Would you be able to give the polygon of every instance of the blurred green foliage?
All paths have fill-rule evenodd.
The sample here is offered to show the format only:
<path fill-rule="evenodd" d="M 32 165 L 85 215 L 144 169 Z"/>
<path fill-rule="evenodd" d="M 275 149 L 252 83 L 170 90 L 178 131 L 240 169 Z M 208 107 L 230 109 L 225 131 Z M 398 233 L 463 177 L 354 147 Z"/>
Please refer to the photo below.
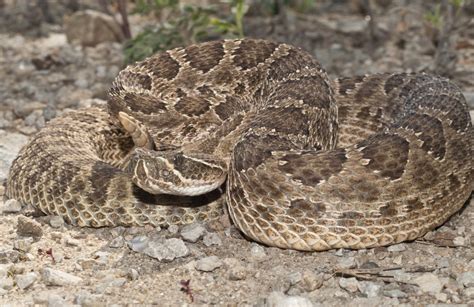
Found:
<path fill-rule="evenodd" d="M 443 14 L 441 8 L 441 2 L 440 4 L 439 2 L 435 4 L 433 9 L 424 14 L 424 16 L 425 20 L 429 22 L 434 28 L 439 29 L 443 26 Z M 460 14 L 465 3 L 465 1 L 463 0 L 450 0 L 449 3 L 454 9 L 454 17 L 456 17 Z"/>
<path fill-rule="evenodd" d="M 234 38 L 244 36 L 243 25 L 243 18 L 248 8 L 244 0 L 229 0 L 227 1 L 231 7 L 232 15 L 227 19 L 220 18 L 214 7 L 203 7 L 191 5 L 181 5 L 179 0 L 140 0 L 137 3 L 133 13 L 143 14 L 153 14 L 158 20 L 157 25 L 147 27 L 140 33 L 125 44 L 124 52 L 127 63 L 144 59 L 154 53 L 176 47 L 204 41 L 219 37 Z"/>

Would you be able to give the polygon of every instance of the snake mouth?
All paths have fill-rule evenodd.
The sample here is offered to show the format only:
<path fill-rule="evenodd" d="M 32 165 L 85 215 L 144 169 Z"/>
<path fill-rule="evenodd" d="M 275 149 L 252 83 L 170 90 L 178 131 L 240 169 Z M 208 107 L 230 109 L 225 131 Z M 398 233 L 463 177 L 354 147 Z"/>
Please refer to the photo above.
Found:
<path fill-rule="evenodd" d="M 131 175 L 131 179 L 137 186 L 151 194 L 164 194 L 180 196 L 195 196 L 205 194 L 219 188 L 224 182 L 227 176 L 224 168 L 211 166 L 201 162 L 206 167 L 208 176 L 197 176 L 196 172 L 192 172 L 192 169 L 187 171 L 186 175 L 176 167 L 176 163 L 171 163 L 169 158 L 157 155 L 155 151 L 151 153 L 141 149 L 136 149 L 135 153 L 130 160 L 125 171 Z"/>
<path fill-rule="evenodd" d="M 195 183 L 194 185 L 182 186 L 173 186 L 169 185 L 167 190 L 162 190 L 166 193 L 163 194 L 169 194 L 179 196 L 195 196 L 205 194 L 215 190 L 221 186 L 222 186 L 225 181 L 226 177 L 224 175 L 221 180 L 215 182 L 209 183 Z"/>

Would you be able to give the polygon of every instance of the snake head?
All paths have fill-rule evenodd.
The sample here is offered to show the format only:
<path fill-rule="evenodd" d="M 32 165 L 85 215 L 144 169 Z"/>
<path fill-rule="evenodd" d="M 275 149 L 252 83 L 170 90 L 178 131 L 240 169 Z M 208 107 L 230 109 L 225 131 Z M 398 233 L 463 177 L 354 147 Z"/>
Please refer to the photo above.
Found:
<path fill-rule="evenodd" d="M 132 181 L 141 188 L 150 193 L 155 194 L 167 194 L 185 196 L 193 196 L 207 193 L 221 186 L 226 178 L 226 167 L 225 163 L 210 155 L 195 153 L 184 153 L 178 150 L 166 151 L 155 151 L 143 148 L 135 148 L 133 153 L 130 158 L 126 170 L 132 177 Z"/>

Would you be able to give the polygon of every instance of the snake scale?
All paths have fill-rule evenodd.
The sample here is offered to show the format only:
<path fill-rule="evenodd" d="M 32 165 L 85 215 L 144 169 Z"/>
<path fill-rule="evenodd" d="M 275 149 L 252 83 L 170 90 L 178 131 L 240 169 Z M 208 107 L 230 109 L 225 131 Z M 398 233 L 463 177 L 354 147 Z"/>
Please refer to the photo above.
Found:
<path fill-rule="evenodd" d="M 218 218 L 222 213 L 224 201 L 235 225 L 249 238 L 271 246 L 301 250 L 355 249 L 389 245 L 419 237 L 443 223 L 464 205 L 474 188 L 474 133 L 464 97 L 457 87 L 446 79 L 421 73 L 386 73 L 329 80 L 322 66 L 304 50 L 288 45 L 264 40 L 242 39 L 206 42 L 159 53 L 120 72 L 109 92 L 107 107 L 89 108 L 69 112 L 53 120 L 24 146 L 12 166 L 7 183 L 7 196 L 35 206 L 48 215 L 59 215 L 73 225 L 94 227 L 113 226 L 184 224 Z"/>

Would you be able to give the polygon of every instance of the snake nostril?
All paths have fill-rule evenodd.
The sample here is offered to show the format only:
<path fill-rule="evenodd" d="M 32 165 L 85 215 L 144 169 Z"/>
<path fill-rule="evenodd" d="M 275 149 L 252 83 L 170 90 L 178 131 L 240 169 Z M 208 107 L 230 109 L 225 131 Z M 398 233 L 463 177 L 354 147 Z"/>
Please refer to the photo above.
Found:
<path fill-rule="evenodd" d="M 164 178 L 166 178 L 170 176 L 171 175 L 170 171 L 166 170 L 162 170 L 161 172 L 160 170 L 160 176 Z"/>

